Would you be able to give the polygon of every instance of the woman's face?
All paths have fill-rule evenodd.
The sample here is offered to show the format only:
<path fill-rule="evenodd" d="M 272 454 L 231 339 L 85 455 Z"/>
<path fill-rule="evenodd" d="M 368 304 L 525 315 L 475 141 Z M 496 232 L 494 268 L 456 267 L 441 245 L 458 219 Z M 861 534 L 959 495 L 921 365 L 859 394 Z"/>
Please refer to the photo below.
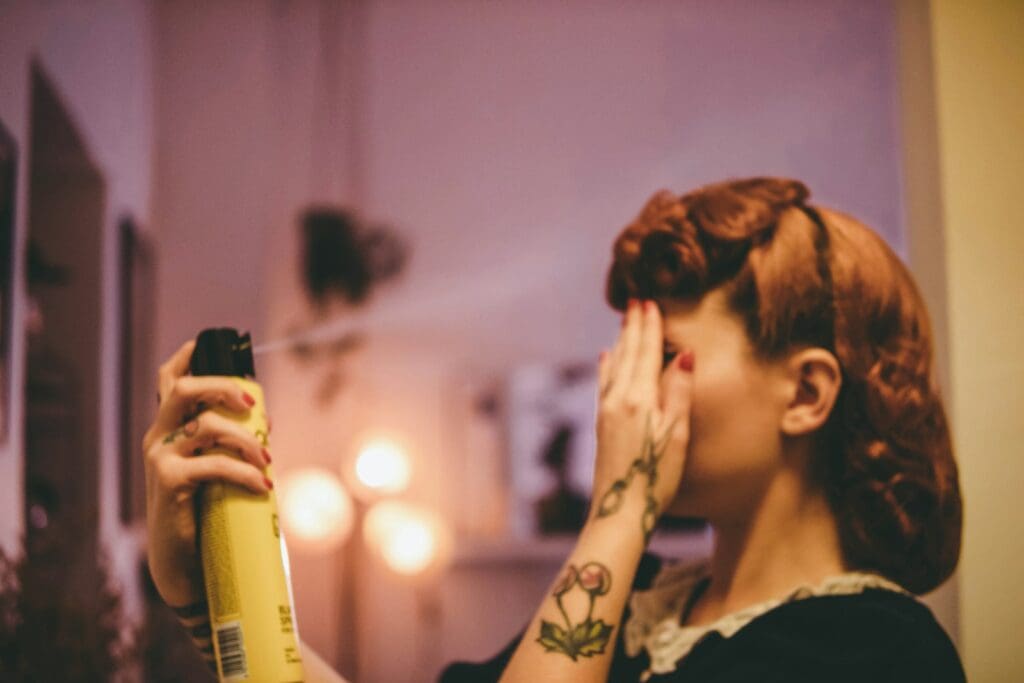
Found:
<path fill-rule="evenodd" d="M 780 420 L 787 403 L 780 367 L 755 360 L 741 320 L 727 309 L 726 299 L 721 290 L 712 290 L 696 303 L 659 301 L 664 319 L 664 343 L 667 361 L 679 350 L 692 349 L 695 354 L 689 442 L 683 476 L 676 498 L 666 511 L 669 515 L 718 518 L 757 498 L 757 492 L 781 465 L 781 441 Z"/>

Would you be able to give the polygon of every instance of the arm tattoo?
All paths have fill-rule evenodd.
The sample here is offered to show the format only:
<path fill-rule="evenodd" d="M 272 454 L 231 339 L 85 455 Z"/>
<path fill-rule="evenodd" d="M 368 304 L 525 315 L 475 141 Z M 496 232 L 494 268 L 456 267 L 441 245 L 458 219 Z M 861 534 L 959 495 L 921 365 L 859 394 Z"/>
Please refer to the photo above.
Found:
<path fill-rule="evenodd" d="M 670 436 L 675 426 L 675 421 L 671 424 L 662 436 L 656 442 L 651 432 L 651 416 L 648 414 L 641 453 L 632 463 L 624 476 L 614 481 L 602 497 L 598 509 L 597 518 L 607 517 L 619 511 L 623 503 L 625 491 L 629 488 L 636 473 L 646 477 L 645 494 L 645 507 L 641 520 L 641 526 L 644 536 L 645 543 L 649 541 L 657 520 L 658 506 L 654 493 L 654 488 L 657 481 L 659 463 L 667 447 Z"/>
<path fill-rule="evenodd" d="M 601 619 L 593 620 L 593 612 L 595 599 L 609 592 L 611 585 L 611 572 L 603 565 L 596 562 L 589 562 L 578 569 L 570 564 L 556 585 L 552 594 L 565 623 L 565 627 L 542 619 L 540 626 L 540 634 L 536 641 L 542 645 L 547 652 L 557 652 L 567 655 L 574 661 L 581 657 L 591 657 L 603 653 L 615 626 L 606 623 Z M 577 586 L 587 593 L 589 602 L 586 617 L 583 621 L 574 624 L 568 615 L 562 600 L 564 595 Z"/>
<path fill-rule="evenodd" d="M 163 443 L 168 444 L 173 442 L 182 436 L 190 438 L 195 436 L 198 431 L 199 425 L 198 420 L 192 417 L 188 422 L 172 431 L 164 438 Z"/>

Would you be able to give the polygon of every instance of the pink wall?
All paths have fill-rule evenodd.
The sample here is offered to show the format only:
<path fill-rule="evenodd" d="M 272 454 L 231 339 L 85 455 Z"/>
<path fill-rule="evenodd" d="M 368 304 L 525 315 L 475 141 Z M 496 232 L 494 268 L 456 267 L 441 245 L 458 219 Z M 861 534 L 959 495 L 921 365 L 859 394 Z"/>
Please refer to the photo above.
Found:
<path fill-rule="evenodd" d="M 0 19 L 0 115 L 25 149 L 29 58 L 37 55 L 60 87 L 108 181 L 108 228 L 126 210 L 154 229 L 160 261 L 156 346 L 161 358 L 203 326 L 229 324 L 251 329 L 266 341 L 312 319 L 298 284 L 294 214 L 309 201 L 342 201 L 402 229 L 415 248 L 407 278 L 381 293 L 373 309 L 392 321 L 375 329 L 368 349 L 350 360 L 347 393 L 327 409 L 311 402 L 319 374 L 281 353 L 258 360 L 276 422 L 272 446 L 279 475 L 301 464 L 336 467 L 358 430 L 377 427 L 410 437 L 417 473 L 410 497 L 440 509 L 457 529 L 465 528 L 462 423 L 455 397 L 461 378 L 492 376 L 526 361 L 590 360 L 614 337 L 615 319 L 600 296 L 612 238 L 656 187 L 681 190 L 729 175 L 791 174 L 807 181 L 817 199 L 867 219 L 903 251 L 894 24 L 890 3 L 879 0 L 624 3 L 601 0 L 431 1 L 154 3 L 108 0 L 101 2 L 5 2 Z M 369 564 L 360 623 L 362 682 L 430 679 L 446 655 L 466 656 L 457 629 L 479 628 L 473 648 L 505 640 L 507 628 L 465 623 L 456 596 L 474 595 L 463 585 L 445 584 L 440 636 L 420 626 L 415 590 Z M 303 638 L 332 660 L 343 650 L 337 557 L 296 552 L 292 558 Z M 11 547 L 21 530 L 20 404 L 15 390 L 11 437 L 0 448 L 0 542 Z M 106 370 L 102 392 L 105 450 L 100 494 L 111 501 L 116 485 L 116 373 Z M 116 320 L 111 306 L 100 323 L 108 340 L 101 364 L 116 367 Z M 114 546 L 119 573 L 131 582 L 136 546 L 133 541 Z M 104 506 L 104 538 L 130 538 L 112 506 Z M 106 254 L 107 291 L 115 291 L 113 240 Z M 499 484 L 474 494 L 480 499 L 502 496 Z M 20 249 L 26 225 L 23 212 L 17 226 Z M 18 359 L 24 348 L 19 332 L 12 351 Z M 16 330 L 25 308 L 15 301 Z M 528 596 L 531 583 L 512 591 Z"/>
<path fill-rule="evenodd" d="M 152 161 L 153 105 L 152 17 L 148 4 L 124 0 L 83 3 L 70 1 L 32 2 L 0 2 L 0 116 L 18 142 L 20 167 L 15 232 L 15 255 L 24 254 L 27 231 L 30 89 L 29 68 L 35 58 L 52 79 L 106 183 L 102 265 L 105 302 L 100 320 L 95 321 L 102 338 L 99 406 L 100 464 L 98 494 L 105 503 L 100 506 L 100 535 L 114 572 L 124 591 L 127 616 L 132 619 L 140 617 L 141 601 L 138 583 L 138 564 L 143 538 L 142 526 L 124 527 L 118 516 L 119 419 L 118 382 L 119 327 L 116 295 L 118 283 L 117 220 L 126 213 L 134 216 L 143 230 L 150 228 L 150 195 L 153 176 Z M 22 259 L 15 260 L 13 359 L 10 430 L 5 443 L 0 444 L 0 542 L 9 552 L 16 548 L 23 530 L 22 468 L 25 292 Z"/>
<path fill-rule="evenodd" d="M 612 238 L 657 187 L 684 189 L 725 176 L 761 173 L 788 174 L 805 179 L 818 199 L 864 217 L 902 249 L 899 152 L 893 17 L 888 2 L 574 2 L 436 0 L 432 2 L 300 3 L 162 3 L 157 6 L 155 214 L 161 259 L 158 349 L 163 356 L 204 325 L 229 324 L 250 328 L 264 340 L 310 319 L 296 276 L 295 212 L 308 200 L 341 200 L 401 228 L 416 247 L 407 277 L 377 298 L 375 311 L 398 316 L 352 364 L 349 394 L 328 410 L 313 407 L 310 398 L 317 375 L 281 354 L 259 360 L 275 423 L 273 446 L 279 474 L 302 463 L 336 467 L 355 432 L 372 425 L 410 435 L 416 444 L 417 484 L 409 496 L 439 507 L 458 526 L 458 420 L 445 410 L 459 372 L 492 373 L 534 360 L 591 359 L 612 339 L 616 321 L 600 295 Z M 430 634 L 416 628 L 415 595 L 408 586 L 381 575 L 364 588 L 369 607 L 360 615 L 363 681 L 425 680 L 412 648 L 395 650 L 394 642 L 423 644 Z M 295 554 L 296 597 L 303 637 L 330 660 L 340 652 L 336 559 Z"/>

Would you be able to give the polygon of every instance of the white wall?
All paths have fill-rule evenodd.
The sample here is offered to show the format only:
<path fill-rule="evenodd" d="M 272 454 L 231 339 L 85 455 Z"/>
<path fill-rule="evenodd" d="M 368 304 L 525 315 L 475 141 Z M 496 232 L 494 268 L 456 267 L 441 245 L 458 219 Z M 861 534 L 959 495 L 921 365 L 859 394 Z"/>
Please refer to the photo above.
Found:
<path fill-rule="evenodd" d="M 132 213 L 144 229 L 149 226 L 152 173 L 152 104 L 151 11 L 148 3 L 125 0 L 40 2 L 25 1 L 0 1 L 0 116 L 19 144 L 19 164 L 15 232 L 15 266 L 12 402 L 7 440 L 0 447 L 0 541 L 8 552 L 16 552 L 23 529 L 23 414 L 25 282 L 24 259 L 27 229 L 30 90 L 29 65 L 36 57 L 58 89 L 106 183 L 106 210 L 103 240 L 103 319 L 96 322 L 102 329 L 101 387 L 100 470 L 100 505 L 100 537 L 110 556 L 115 574 L 124 582 L 127 610 L 137 610 L 137 545 L 125 533 L 118 516 L 118 394 L 117 221 L 123 214 Z"/>
<path fill-rule="evenodd" d="M 1024 171 L 1024 10 L 1024 3 L 995 1 L 964 3 L 948 0 L 930 1 L 937 123 L 941 209 L 945 228 L 952 419 L 955 446 L 961 466 L 966 522 L 962 566 L 961 616 L 963 650 L 969 680 L 990 682 L 1017 681 L 1024 679 L 1024 663 L 1019 656 L 1019 635 L 1024 627 L 1024 597 L 1017 583 L 1024 570 L 1024 546 L 1018 538 L 1024 514 L 1016 503 L 1024 477 L 1024 462 L 1021 458 L 1024 367 L 1018 354 L 1024 345 L 1024 289 L 1020 277 L 1020 262 L 1024 252 L 1024 239 L 1019 216 L 1020 179 Z"/>

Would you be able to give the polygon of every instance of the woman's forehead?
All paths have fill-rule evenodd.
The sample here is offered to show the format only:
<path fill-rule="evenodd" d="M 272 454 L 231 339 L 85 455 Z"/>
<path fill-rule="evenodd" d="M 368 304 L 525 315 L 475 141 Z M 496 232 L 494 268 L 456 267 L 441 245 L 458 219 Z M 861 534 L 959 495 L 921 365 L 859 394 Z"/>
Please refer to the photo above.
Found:
<path fill-rule="evenodd" d="M 728 307 L 725 295 L 720 290 L 713 290 L 698 300 L 681 300 L 677 299 L 658 301 L 663 317 L 663 335 L 666 343 L 690 344 L 695 343 L 700 339 L 711 339 L 743 332 L 742 322 Z"/>
<path fill-rule="evenodd" d="M 657 299 L 658 304 L 663 316 L 667 319 L 681 321 L 693 319 L 706 319 L 718 317 L 724 317 L 730 314 L 725 294 L 719 288 L 708 292 L 699 298 L 690 299 L 672 298 Z"/>

